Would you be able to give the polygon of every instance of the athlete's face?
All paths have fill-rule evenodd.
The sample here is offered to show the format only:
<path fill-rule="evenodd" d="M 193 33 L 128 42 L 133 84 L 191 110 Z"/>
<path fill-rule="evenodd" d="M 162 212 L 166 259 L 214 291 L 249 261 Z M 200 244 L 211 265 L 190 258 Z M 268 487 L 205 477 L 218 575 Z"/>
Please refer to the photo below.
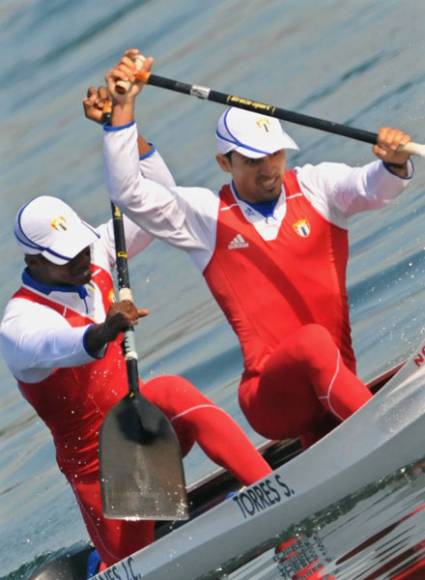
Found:
<path fill-rule="evenodd" d="M 273 200 L 281 194 L 282 180 L 286 165 L 286 158 L 284 150 L 280 150 L 272 154 L 256 159 L 249 158 L 242 155 L 235 151 L 232 152 L 230 157 L 223 155 L 217 155 L 217 161 L 223 170 L 231 174 L 238 193 L 241 198 L 249 202 L 253 203 Z"/>
<path fill-rule="evenodd" d="M 26 262 L 31 275 L 40 282 L 51 285 L 76 286 L 87 284 L 91 279 L 91 272 L 90 268 L 91 260 L 91 252 L 90 247 L 86 247 L 70 261 L 63 265 L 58 265 L 49 261 L 41 255 L 26 255 Z"/>

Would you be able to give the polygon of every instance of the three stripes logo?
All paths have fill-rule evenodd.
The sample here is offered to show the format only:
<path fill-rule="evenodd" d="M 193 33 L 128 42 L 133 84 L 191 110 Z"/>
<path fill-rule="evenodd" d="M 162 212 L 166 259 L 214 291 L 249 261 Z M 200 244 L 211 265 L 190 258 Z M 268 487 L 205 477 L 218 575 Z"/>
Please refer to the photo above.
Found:
<path fill-rule="evenodd" d="M 245 240 L 241 234 L 238 234 L 229 242 L 228 247 L 229 250 L 241 249 L 249 247 L 249 243 Z"/>

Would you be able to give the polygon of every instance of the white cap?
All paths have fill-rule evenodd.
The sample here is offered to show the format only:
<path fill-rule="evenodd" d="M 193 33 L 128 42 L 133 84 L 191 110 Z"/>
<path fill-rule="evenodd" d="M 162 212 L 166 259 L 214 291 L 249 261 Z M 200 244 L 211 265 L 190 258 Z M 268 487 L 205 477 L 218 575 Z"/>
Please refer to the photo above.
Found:
<path fill-rule="evenodd" d="M 245 157 L 256 158 L 260 158 L 283 149 L 298 149 L 297 144 L 293 140 L 282 128 L 281 124 L 277 119 L 238 108 L 232 107 L 225 110 L 219 119 L 216 132 L 216 140 L 218 153 L 225 154 L 231 151 L 236 151 Z"/>
<path fill-rule="evenodd" d="M 15 237 L 18 244 L 26 254 L 40 254 L 54 264 L 63 265 L 72 259 L 86 247 L 90 245 L 100 237 L 96 230 L 81 219 L 73 209 L 60 199 L 49 196 L 40 196 L 23 205 L 19 210 L 16 216 L 14 231 Z"/>

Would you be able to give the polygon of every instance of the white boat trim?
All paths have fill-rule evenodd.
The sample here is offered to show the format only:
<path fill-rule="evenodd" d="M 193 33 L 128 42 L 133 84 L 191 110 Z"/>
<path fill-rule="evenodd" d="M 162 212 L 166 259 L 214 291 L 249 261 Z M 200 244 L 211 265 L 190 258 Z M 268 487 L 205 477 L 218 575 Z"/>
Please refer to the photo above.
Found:
<path fill-rule="evenodd" d="M 140 580 L 190 580 L 202 577 L 223 565 L 238 564 L 236 555 L 249 552 L 268 538 L 280 534 L 283 530 L 361 488 L 424 456 L 423 444 L 425 433 L 425 339 L 395 376 L 360 410 L 312 447 L 275 471 L 268 477 L 242 491 L 235 496 L 96 576 L 96 580 L 109 580 L 113 578 L 128 578 Z"/>

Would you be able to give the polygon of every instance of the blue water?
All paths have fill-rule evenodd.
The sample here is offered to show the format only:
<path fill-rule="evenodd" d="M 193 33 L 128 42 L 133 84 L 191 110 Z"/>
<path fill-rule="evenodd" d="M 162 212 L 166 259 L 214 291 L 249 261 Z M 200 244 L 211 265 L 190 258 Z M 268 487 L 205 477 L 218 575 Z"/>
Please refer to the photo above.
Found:
<path fill-rule="evenodd" d="M 104 71 L 115 63 L 124 49 L 133 45 L 155 56 L 158 74 L 269 102 L 279 106 L 374 131 L 383 125 L 396 125 L 412 133 L 415 141 L 424 142 L 425 73 L 423 69 L 425 4 L 420 0 L 281 0 L 166 1 L 108 0 L 91 2 L 56 0 L 1 0 L 0 5 L 0 146 L 2 218 L 0 237 L 2 252 L 0 307 L 17 287 L 23 260 L 12 238 L 12 220 L 19 205 L 37 194 L 60 195 L 89 221 L 96 225 L 108 219 L 109 211 L 103 176 L 100 128 L 83 119 L 81 101 L 89 85 L 102 83 Z M 366 380 L 403 359 L 417 343 L 424 324 L 425 236 L 423 225 L 425 162 L 417 160 L 415 178 L 410 190 L 385 210 L 356 217 L 352 222 L 349 284 L 354 340 L 361 376 Z M 139 326 L 138 339 L 144 377 L 166 372 L 183 373 L 242 422 L 256 444 L 261 439 L 246 426 L 236 402 L 236 387 L 241 364 L 237 342 L 187 257 L 157 241 L 132 263 L 131 274 L 137 302 L 150 308 L 152 315 Z M 72 495 L 56 467 L 49 434 L 17 392 L 13 379 L 0 361 L 0 576 L 6 577 L 16 570 L 29 570 L 38 557 L 88 539 Z M 214 161 L 214 123 L 222 107 L 147 86 L 138 104 L 138 116 L 146 136 L 157 145 L 172 169 L 179 184 L 219 187 L 223 179 Z M 325 160 L 361 164 L 372 158 L 369 145 L 295 126 L 287 127 L 302 149 L 289 159 L 294 165 Z M 189 483 L 208 472 L 212 465 L 197 450 L 186 460 Z"/>

